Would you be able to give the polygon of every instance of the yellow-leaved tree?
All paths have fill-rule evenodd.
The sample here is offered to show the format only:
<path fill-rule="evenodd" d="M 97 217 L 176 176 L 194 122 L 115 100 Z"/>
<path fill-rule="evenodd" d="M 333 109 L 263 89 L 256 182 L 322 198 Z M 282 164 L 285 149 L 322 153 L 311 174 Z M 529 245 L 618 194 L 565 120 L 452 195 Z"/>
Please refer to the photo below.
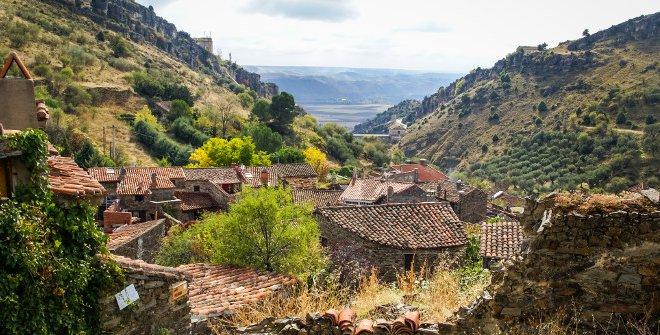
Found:
<path fill-rule="evenodd" d="M 303 153 L 306 162 L 311 165 L 318 175 L 320 180 L 324 180 L 328 172 L 329 166 L 326 154 L 321 151 L 317 148 L 313 147 L 308 147 Z"/>

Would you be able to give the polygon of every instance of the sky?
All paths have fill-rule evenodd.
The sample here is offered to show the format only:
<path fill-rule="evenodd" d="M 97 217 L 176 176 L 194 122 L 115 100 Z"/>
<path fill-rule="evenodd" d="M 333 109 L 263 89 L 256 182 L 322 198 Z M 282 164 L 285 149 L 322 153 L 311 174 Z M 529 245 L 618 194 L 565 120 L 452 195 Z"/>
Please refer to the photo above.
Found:
<path fill-rule="evenodd" d="M 403 69 L 448 72 L 467 72 L 476 67 L 489 67 L 521 45 L 537 45 L 545 42 L 551 47 L 563 41 L 579 38 L 584 29 L 595 32 L 643 14 L 650 14 L 660 10 L 660 0 L 562 0 L 548 1 L 526 0 L 234 0 L 136 0 L 141 4 L 154 6 L 155 12 L 193 36 L 212 36 L 215 50 L 227 58 L 230 51 L 234 60 L 243 65 L 315 66 Z"/>

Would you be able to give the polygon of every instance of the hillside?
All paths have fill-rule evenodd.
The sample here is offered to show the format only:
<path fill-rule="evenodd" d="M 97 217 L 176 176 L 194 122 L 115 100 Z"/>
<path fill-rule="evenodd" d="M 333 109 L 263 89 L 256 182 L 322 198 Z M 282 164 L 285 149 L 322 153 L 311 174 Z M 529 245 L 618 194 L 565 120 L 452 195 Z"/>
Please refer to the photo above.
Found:
<path fill-rule="evenodd" d="M 245 66 L 248 70 L 258 73 L 266 80 L 277 84 L 282 90 L 292 93 L 301 104 L 325 104 L 336 103 L 369 104 L 373 103 L 384 104 L 393 104 L 406 99 L 419 99 L 435 91 L 438 86 L 445 85 L 458 78 L 460 74 L 446 73 L 435 73 L 405 70 L 325 67 L 289 66 Z"/>
<path fill-rule="evenodd" d="M 149 80 L 157 81 L 166 88 L 182 89 L 190 93 L 190 103 L 196 111 L 223 104 L 232 104 L 232 110 L 240 117 L 247 117 L 247 109 L 238 104 L 237 93 L 246 89 L 264 97 L 275 95 L 278 89 L 275 85 L 261 82 L 259 75 L 247 71 L 235 64 L 230 64 L 198 46 L 189 35 L 155 14 L 153 10 L 131 1 L 112 1 L 102 2 L 51 0 L 47 1 L 25 0 L 0 0 L 0 55 L 5 56 L 11 51 L 16 51 L 36 77 L 38 98 L 45 98 L 55 122 L 49 132 L 52 140 L 68 154 L 76 155 L 88 141 L 100 152 L 112 158 L 116 164 L 154 165 L 158 155 L 138 142 L 129 122 L 146 104 L 153 108 L 155 102 L 168 97 L 151 96 L 134 90 L 134 75 L 141 72 Z M 114 137 L 115 150 L 111 155 L 110 148 Z"/>
<path fill-rule="evenodd" d="M 580 40 L 563 42 L 551 50 L 544 47 L 520 47 L 489 69 L 478 68 L 426 98 L 414 112 L 418 116 L 399 145 L 408 156 L 424 157 L 448 170 L 457 169 L 504 187 L 513 186 L 523 193 L 547 192 L 559 188 L 590 187 L 618 191 L 637 182 L 658 183 L 657 153 L 653 149 L 652 142 L 657 141 L 657 128 L 653 125 L 660 117 L 658 105 L 660 97 L 660 48 L 658 36 L 660 13 L 636 18 L 591 35 L 587 31 Z M 570 152 L 580 150 L 581 155 L 575 156 Z M 559 174 L 549 176 L 549 171 Z M 569 149 L 560 152 L 558 148 Z"/>

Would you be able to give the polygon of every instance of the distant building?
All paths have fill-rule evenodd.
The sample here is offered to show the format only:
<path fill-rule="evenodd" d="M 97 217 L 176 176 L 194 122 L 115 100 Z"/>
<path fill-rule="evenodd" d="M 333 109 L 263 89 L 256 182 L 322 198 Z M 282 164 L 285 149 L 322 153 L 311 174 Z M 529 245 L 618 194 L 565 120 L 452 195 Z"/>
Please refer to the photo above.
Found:
<path fill-rule="evenodd" d="M 400 140 L 405 134 L 407 130 L 407 125 L 405 125 L 402 121 L 402 119 L 396 119 L 389 124 L 388 131 L 389 137 L 391 142 L 396 142 Z"/>
<path fill-rule="evenodd" d="M 213 41 L 211 37 L 196 37 L 198 38 L 194 38 L 195 42 L 208 52 L 212 54 L 213 54 Z"/>

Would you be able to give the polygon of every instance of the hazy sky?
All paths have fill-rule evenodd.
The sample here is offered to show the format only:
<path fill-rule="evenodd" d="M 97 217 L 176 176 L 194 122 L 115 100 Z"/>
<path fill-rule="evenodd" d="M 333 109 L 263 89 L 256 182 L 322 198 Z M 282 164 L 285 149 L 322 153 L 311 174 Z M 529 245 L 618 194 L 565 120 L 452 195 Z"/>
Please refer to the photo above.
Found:
<path fill-rule="evenodd" d="M 526 0 L 296 0 L 136 0 L 144 5 L 154 5 L 157 14 L 194 36 L 199 36 L 210 33 L 213 38 L 216 51 L 221 50 L 225 59 L 230 51 L 233 58 L 242 65 L 292 65 L 390 68 L 466 72 L 478 66 L 488 67 L 520 45 L 536 45 L 546 41 L 551 47 L 562 41 L 579 38 L 585 27 L 594 32 L 643 14 L 650 14 L 660 10 L 660 0 L 560 0 L 548 1 Z"/>

